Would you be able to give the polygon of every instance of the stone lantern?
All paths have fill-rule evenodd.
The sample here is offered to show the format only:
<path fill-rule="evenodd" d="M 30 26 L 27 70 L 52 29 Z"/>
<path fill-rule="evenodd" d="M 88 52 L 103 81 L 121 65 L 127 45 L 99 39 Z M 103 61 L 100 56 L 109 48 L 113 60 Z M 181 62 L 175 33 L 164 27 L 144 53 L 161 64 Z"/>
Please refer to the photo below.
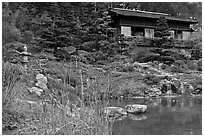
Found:
<path fill-rule="evenodd" d="M 28 56 L 32 56 L 30 55 L 32 54 L 27 51 L 27 47 L 25 44 L 23 48 L 24 51 L 20 53 L 19 53 L 22 57 L 23 55 L 23 60 L 21 62 L 24 68 L 27 68 L 27 63 L 29 63 L 28 58 Z"/>

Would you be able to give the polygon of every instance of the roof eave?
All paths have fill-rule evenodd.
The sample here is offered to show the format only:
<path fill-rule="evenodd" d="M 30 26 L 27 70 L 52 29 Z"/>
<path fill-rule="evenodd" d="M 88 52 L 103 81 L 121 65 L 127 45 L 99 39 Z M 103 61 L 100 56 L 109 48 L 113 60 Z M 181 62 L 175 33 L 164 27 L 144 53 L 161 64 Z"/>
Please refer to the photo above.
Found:
<path fill-rule="evenodd" d="M 177 18 L 173 19 L 172 18 L 167 16 L 166 19 L 169 20 L 179 21 L 183 22 L 187 22 L 191 24 L 195 24 L 198 23 L 198 20 L 189 20 L 181 19 Z M 149 18 L 153 18 L 158 19 L 158 17 L 155 17 L 151 16 L 153 17 L 149 16 L 149 17 L 134 15 L 131 15 L 118 13 L 117 11 L 110 11 L 118 15 L 124 16 L 135 17 L 140 17 Z"/>

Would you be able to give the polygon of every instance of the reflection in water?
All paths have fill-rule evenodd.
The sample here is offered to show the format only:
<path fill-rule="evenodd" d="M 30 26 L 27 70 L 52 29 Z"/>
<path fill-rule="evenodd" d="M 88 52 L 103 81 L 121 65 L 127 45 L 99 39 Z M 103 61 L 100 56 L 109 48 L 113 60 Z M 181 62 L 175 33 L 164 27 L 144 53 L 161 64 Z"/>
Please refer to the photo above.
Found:
<path fill-rule="evenodd" d="M 144 104 L 148 106 L 147 111 L 145 114 L 138 116 L 140 115 L 127 116 L 120 120 L 116 120 L 113 125 L 112 129 L 112 133 L 121 135 L 125 134 L 134 135 L 138 134 L 143 135 L 173 135 L 171 134 L 178 135 L 191 135 L 202 134 L 202 97 L 197 97 L 193 98 L 187 97 L 164 97 L 166 98 L 144 99 L 132 99 L 124 100 L 121 102 L 111 102 L 111 105 L 123 107 L 128 104 Z"/>
<path fill-rule="evenodd" d="M 132 120 L 142 120 L 147 119 L 147 116 L 144 114 L 137 114 L 139 115 L 132 114 L 128 114 L 127 117 Z"/>

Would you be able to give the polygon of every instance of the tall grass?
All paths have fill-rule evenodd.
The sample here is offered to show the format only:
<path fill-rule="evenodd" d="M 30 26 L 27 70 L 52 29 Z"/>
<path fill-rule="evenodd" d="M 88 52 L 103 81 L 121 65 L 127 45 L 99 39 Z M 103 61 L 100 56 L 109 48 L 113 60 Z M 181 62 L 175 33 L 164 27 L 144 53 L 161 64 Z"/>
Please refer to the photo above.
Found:
<path fill-rule="evenodd" d="M 95 135 L 111 134 L 111 124 L 101 110 L 108 105 L 108 101 L 104 99 L 108 91 L 108 84 L 105 85 L 101 83 L 101 79 L 105 79 L 106 82 L 108 78 L 97 72 L 93 75 L 93 70 L 90 69 L 83 64 L 77 63 L 77 66 L 72 64 L 64 63 L 48 62 L 44 69 L 44 74 L 50 77 L 50 80 L 48 77 L 48 86 L 49 90 L 44 93 L 40 98 L 24 90 L 19 90 L 19 89 L 10 87 L 10 91 L 13 91 L 13 93 L 9 93 L 16 96 L 11 98 L 12 101 L 16 111 L 24 115 L 24 118 L 17 125 L 17 130 L 13 131 L 12 134 L 19 134 L 32 135 L 36 134 L 41 135 Z M 91 83 L 93 84 L 88 87 L 86 85 L 86 80 L 91 74 L 96 77 Z M 3 75 L 18 78 L 13 73 L 9 73 L 3 70 Z M 29 72 L 27 71 L 26 75 L 34 75 L 29 73 L 35 73 L 36 69 L 28 68 Z M 12 78 L 10 83 L 22 82 L 18 79 Z M 51 78 L 53 77 L 60 78 L 63 82 L 58 82 Z M 8 95 L 5 94 L 3 101 L 8 105 L 8 99 L 6 99 Z M 75 87 L 71 86 L 71 81 L 76 80 Z M 3 84 L 4 89 L 8 88 L 8 84 Z M 101 91 L 102 89 L 103 86 L 106 90 Z M 8 94 L 8 90 L 3 91 Z M 21 95 L 26 94 L 22 97 L 17 95 Z M 102 91 L 104 93 L 101 95 Z M 23 76 L 19 74 L 19 76 Z M 26 81 L 27 83 L 30 81 Z"/>
<path fill-rule="evenodd" d="M 23 68 L 22 68 L 18 65 L 16 65 L 8 63 L 3 63 L 2 66 L 2 109 L 11 107 L 12 104 L 17 96 L 18 96 L 21 89 L 21 86 L 23 86 L 23 85 L 19 85 L 21 80 L 21 78 L 23 74 Z"/>

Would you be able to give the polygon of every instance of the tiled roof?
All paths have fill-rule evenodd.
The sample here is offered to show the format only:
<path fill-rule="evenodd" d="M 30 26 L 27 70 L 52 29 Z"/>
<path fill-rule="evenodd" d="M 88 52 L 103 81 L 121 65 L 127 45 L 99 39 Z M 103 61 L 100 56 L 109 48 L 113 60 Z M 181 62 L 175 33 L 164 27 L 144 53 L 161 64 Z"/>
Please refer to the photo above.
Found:
<path fill-rule="evenodd" d="M 163 13 L 151 12 L 143 11 L 133 10 L 125 9 L 115 8 L 109 11 L 115 13 L 117 13 L 115 14 L 126 16 L 132 16 L 139 17 L 154 18 L 159 18 L 160 16 L 164 16 L 167 20 L 171 20 L 180 21 L 192 23 L 196 23 L 199 21 L 195 20 L 192 20 L 182 19 L 170 16 L 171 15 Z"/>

